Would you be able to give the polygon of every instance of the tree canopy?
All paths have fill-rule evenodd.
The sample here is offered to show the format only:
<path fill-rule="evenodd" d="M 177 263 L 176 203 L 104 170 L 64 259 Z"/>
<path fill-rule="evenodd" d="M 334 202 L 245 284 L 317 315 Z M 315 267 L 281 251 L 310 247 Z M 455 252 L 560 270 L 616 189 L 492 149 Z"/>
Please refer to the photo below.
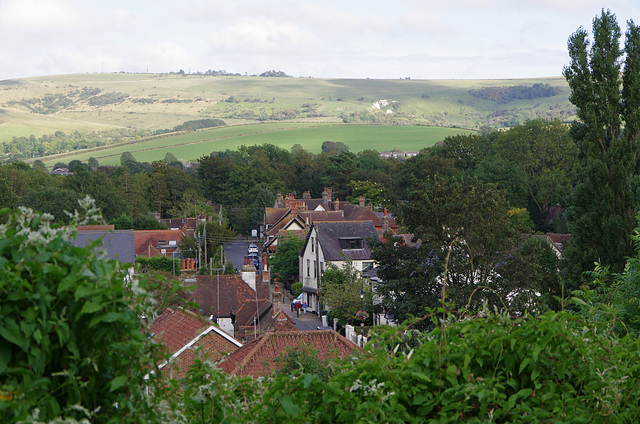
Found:
<path fill-rule="evenodd" d="M 577 183 L 569 198 L 567 218 L 569 230 L 572 235 L 566 254 L 565 276 L 574 288 L 578 284 L 584 271 L 591 269 L 596 261 L 611 268 L 615 272 L 621 272 L 626 258 L 633 253 L 631 237 L 635 223 L 635 214 L 637 210 L 640 169 L 638 136 L 640 131 L 640 28 L 629 20 L 623 48 L 621 48 L 621 30 L 613 13 L 604 10 L 592 22 L 593 41 L 589 40 L 587 31 L 580 27 L 568 40 L 570 64 L 564 68 L 564 75 L 571 89 L 570 101 L 576 106 L 579 120 L 573 126 L 572 135 L 576 142 L 580 153 L 580 175 Z"/>

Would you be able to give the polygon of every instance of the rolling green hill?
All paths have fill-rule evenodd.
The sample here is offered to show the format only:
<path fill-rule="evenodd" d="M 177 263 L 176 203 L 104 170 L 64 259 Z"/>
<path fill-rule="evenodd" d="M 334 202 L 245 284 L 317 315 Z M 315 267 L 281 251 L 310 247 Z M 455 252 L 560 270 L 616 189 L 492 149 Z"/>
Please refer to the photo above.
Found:
<path fill-rule="evenodd" d="M 187 121 L 208 118 L 220 118 L 238 131 L 258 132 L 229 138 L 219 128 L 197 140 L 188 150 L 198 154 L 244 144 L 268 142 L 285 147 L 298 143 L 316 152 L 323 140 L 344 141 L 355 151 L 365 148 L 408 150 L 433 136 L 413 134 L 410 144 L 402 144 L 405 127 L 420 126 L 476 130 L 484 126 L 496 128 L 512 126 L 534 118 L 573 119 L 574 109 L 568 100 L 569 90 L 563 78 L 516 80 L 393 80 L 290 78 L 164 74 L 136 74 L 114 73 L 65 75 L 0 81 L 0 142 L 8 143 L 15 137 L 46 137 L 56 132 L 75 134 L 77 139 L 88 133 L 94 138 L 108 131 L 130 132 L 123 136 L 105 138 L 104 144 L 123 141 L 145 141 L 131 151 L 151 151 L 158 148 L 158 140 L 146 141 L 144 137 L 160 130 L 170 129 Z M 250 126 L 235 127 L 236 124 L 253 124 L 265 122 L 288 123 L 297 129 L 279 130 L 278 134 L 269 134 Z M 553 88 L 553 96 L 526 98 L 528 94 L 508 97 L 520 86 L 528 90 L 535 85 Z M 365 131 L 325 125 L 344 123 L 387 126 L 391 129 Z M 194 142 L 186 134 L 162 140 L 179 145 Z M 197 157 L 183 150 L 181 158 L 190 159 Z M 383 136 L 386 140 L 375 141 L 371 134 Z M 314 130 L 304 127 L 311 123 L 315 124 Z M 344 139 L 335 139 L 337 130 Z M 51 153 L 48 148 L 38 154 Z M 64 151 L 57 147 L 53 151 Z"/>
<path fill-rule="evenodd" d="M 235 150 L 242 145 L 259 145 L 269 143 L 288 150 L 296 144 L 313 153 L 319 153 L 323 142 L 328 140 L 347 144 L 354 153 L 369 149 L 380 151 L 417 151 L 433 145 L 448 136 L 472 131 L 450 128 L 415 126 L 368 126 L 341 124 L 262 123 L 222 127 L 173 136 L 157 138 L 72 152 L 40 158 L 50 168 L 57 162 L 68 162 L 72 160 L 79 160 L 85 162 L 91 157 L 97 158 L 101 165 L 119 165 L 122 153 L 130 151 L 139 162 L 150 162 L 163 159 L 168 151 L 182 161 L 194 160 L 213 151 Z"/>

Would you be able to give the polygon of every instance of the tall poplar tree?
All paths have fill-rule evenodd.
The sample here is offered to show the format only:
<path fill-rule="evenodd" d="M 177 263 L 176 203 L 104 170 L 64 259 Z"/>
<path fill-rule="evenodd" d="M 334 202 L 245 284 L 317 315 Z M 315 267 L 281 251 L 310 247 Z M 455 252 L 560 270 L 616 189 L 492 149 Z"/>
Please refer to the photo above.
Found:
<path fill-rule="evenodd" d="M 593 20 L 593 42 L 589 41 L 587 31 L 580 27 L 568 40 L 570 64 L 564 68 L 564 75 L 571 89 L 570 101 L 577 107 L 578 120 L 571 129 L 580 153 L 581 175 L 569 198 L 567 219 L 572 238 L 565 255 L 566 259 L 565 275 L 571 289 L 579 283 L 584 271 L 593 269 L 596 260 L 616 272 L 622 271 L 626 258 L 632 255 L 633 249 L 631 238 L 635 224 L 638 201 L 637 195 L 639 186 L 638 135 L 640 130 L 640 28 L 629 20 L 624 46 L 620 45 L 621 31 L 614 14 L 605 10 Z"/>

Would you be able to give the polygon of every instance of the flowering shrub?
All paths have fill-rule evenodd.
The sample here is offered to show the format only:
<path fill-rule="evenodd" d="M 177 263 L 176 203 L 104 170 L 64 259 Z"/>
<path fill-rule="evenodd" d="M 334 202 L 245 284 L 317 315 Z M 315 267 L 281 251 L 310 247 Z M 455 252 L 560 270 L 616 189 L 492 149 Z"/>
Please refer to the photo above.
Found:
<path fill-rule="evenodd" d="M 143 377 L 158 362 L 152 358 L 148 337 L 141 330 L 143 324 L 139 318 L 145 312 L 130 289 L 116 262 L 102 259 L 92 249 L 73 246 L 70 241 L 73 236 L 74 227 L 56 229 L 51 224 L 52 216 L 21 208 L 19 213 L 10 214 L 7 209 L 0 211 L 2 215 L 9 215 L 5 224 L 0 225 L 0 395 L 0 419 L 3 423 L 24 422 L 49 422 L 56 419 L 102 423 L 118 417 L 117 422 L 145 422 L 147 416 L 157 416 L 157 411 L 152 412 L 154 400 L 146 396 L 145 387 L 152 387 L 154 379 L 145 381 Z M 84 217 L 92 221 L 97 218 L 88 202 Z"/>
<path fill-rule="evenodd" d="M 362 321 L 366 321 L 369 317 L 369 316 L 368 312 L 361 310 L 360 310 L 356 313 L 355 318 L 357 320 Z"/>

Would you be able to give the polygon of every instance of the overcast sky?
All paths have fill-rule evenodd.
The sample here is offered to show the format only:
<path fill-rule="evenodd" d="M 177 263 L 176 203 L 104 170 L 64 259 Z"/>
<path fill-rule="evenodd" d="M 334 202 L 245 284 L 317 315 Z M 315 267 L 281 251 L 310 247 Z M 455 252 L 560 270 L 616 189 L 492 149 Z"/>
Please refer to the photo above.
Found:
<path fill-rule="evenodd" d="M 191 72 L 213 70 L 253 74 L 273 69 L 295 76 L 363 78 L 466 79 L 518 78 L 560 76 L 564 65 L 568 63 L 566 40 L 580 25 L 590 31 L 592 20 L 605 7 L 615 13 L 624 32 L 629 18 L 640 24 L 640 0 L 264 0 L 0 0 L 0 80 L 22 77 L 94 72 Z"/>

